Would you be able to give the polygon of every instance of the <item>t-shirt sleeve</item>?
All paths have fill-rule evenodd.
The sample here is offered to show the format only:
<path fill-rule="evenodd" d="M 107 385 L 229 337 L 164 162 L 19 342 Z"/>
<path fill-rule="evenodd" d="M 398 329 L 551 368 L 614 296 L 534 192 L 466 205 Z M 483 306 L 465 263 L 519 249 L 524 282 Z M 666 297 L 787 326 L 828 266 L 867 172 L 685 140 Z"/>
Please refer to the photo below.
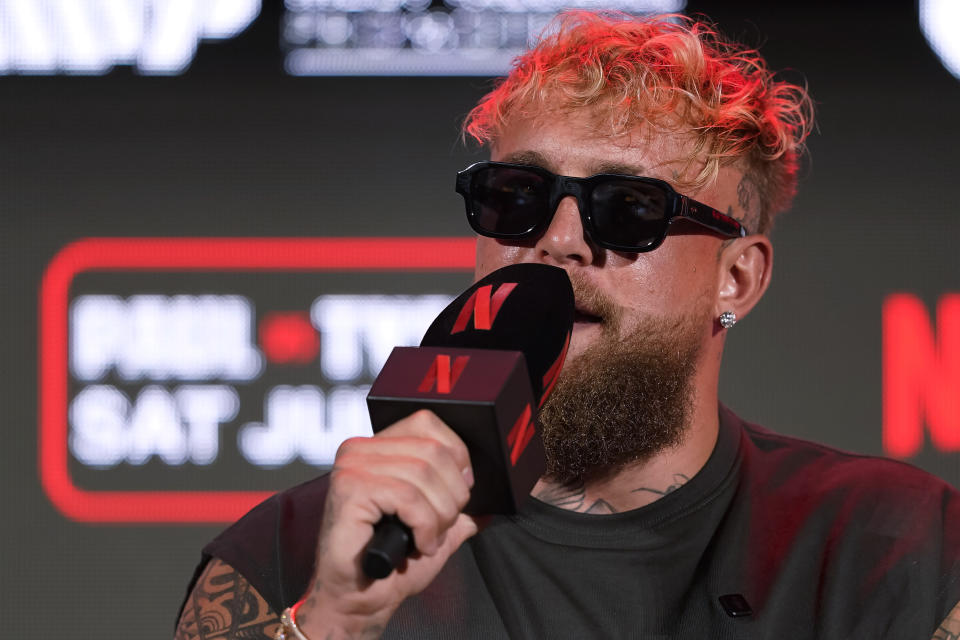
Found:
<path fill-rule="evenodd" d="M 277 614 L 298 600 L 308 586 L 314 567 L 316 545 L 324 502 L 329 482 L 325 475 L 270 497 L 226 529 L 203 548 L 201 560 L 187 589 L 187 598 L 204 568 L 214 556 L 234 567 L 259 592 Z"/>
<path fill-rule="evenodd" d="M 872 495 L 872 500 L 863 501 L 856 513 L 860 539 L 864 544 L 850 564 L 862 564 L 864 580 L 854 587 L 867 588 L 864 612 L 870 612 L 876 621 L 882 621 L 888 633 L 882 634 L 878 626 L 875 634 L 851 637 L 917 638 L 927 640 L 960 599 L 960 493 L 943 481 L 911 467 L 889 462 L 885 467 L 885 491 Z"/>
<path fill-rule="evenodd" d="M 759 516 L 750 519 L 748 554 L 743 558 L 754 587 L 767 610 L 811 607 L 815 613 L 819 632 L 823 637 L 910 639 L 927 640 L 960 599 L 960 492 L 941 479 L 904 462 L 853 454 L 775 434 L 750 424 L 744 460 L 749 469 L 748 501 L 740 500 L 737 507 Z"/>
<path fill-rule="evenodd" d="M 960 603 L 960 493 L 950 488 L 944 488 L 942 501 L 943 505 L 942 512 L 943 516 L 941 524 L 943 535 L 941 559 L 941 584 L 938 602 L 938 608 L 941 615 L 939 621 L 945 619 L 952 609 Z"/>

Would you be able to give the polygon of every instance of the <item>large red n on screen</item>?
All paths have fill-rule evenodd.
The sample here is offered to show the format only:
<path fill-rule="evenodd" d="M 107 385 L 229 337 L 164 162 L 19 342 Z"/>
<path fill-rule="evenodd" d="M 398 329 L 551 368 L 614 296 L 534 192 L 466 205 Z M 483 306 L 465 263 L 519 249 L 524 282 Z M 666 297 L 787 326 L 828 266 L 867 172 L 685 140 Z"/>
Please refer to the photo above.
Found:
<path fill-rule="evenodd" d="M 893 294 L 886 299 L 883 306 L 883 442 L 885 453 L 899 457 L 911 457 L 923 448 L 925 422 L 929 430 L 930 442 L 938 449 L 945 452 L 960 451 L 960 294 L 950 294 L 940 297 L 936 314 L 936 330 L 932 327 L 927 308 L 919 298 L 911 294 Z"/>

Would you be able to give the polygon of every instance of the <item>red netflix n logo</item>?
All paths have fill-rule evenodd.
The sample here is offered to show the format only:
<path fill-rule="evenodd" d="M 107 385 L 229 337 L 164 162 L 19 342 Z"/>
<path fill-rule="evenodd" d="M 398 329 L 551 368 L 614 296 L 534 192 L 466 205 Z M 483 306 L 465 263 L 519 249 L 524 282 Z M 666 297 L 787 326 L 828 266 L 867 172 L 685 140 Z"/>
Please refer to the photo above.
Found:
<path fill-rule="evenodd" d="M 542 407 L 547 397 L 551 392 L 556 383 L 570 343 L 571 337 L 571 332 L 568 332 L 563 348 L 557 358 L 543 377 L 543 389 L 538 406 Z"/>
<path fill-rule="evenodd" d="M 938 302 L 936 317 L 936 331 L 932 326 L 926 307 L 920 299 L 910 294 L 895 294 L 887 297 L 883 306 L 883 444 L 887 454 L 899 457 L 910 457 L 920 452 L 924 441 L 924 422 L 928 425 L 930 441 L 939 450 L 945 452 L 960 451 L 960 294 L 945 294 Z"/>
<path fill-rule="evenodd" d="M 532 418 L 532 412 L 531 405 L 528 403 L 508 434 L 507 439 L 507 444 L 511 447 L 510 454 L 511 465 L 515 466 L 519 458 L 531 440 L 535 432 L 535 427 Z"/>
<path fill-rule="evenodd" d="M 435 357 L 417 390 L 422 393 L 432 391 L 435 385 L 437 393 L 450 394 L 465 368 L 470 356 L 465 355 L 457 356 L 451 364 L 451 355 L 440 354 Z"/>
<path fill-rule="evenodd" d="M 475 330 L 490 330 L 494 321 L 504 302 L 517 285 L 517 283 L 502 283 L 497 289 L 495 293 L 492 292 L 492 285 L 486 285 L 477 289 L 468 299 L 461 310 L 450 335 L 458 333 L 466 329 L 467 323 L 472 314 Z"/>

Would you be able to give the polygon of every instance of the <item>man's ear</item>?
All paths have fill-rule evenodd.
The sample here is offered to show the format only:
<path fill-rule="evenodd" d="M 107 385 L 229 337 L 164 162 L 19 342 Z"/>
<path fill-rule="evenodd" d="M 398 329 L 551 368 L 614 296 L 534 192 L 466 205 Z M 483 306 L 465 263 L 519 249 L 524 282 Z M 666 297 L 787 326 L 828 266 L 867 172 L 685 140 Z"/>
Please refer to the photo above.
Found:
<path fill-rule="evenodd" d="M 719 285 L 715 317 L 726 311 L 733 311 L 738 319 L 744 318 L 763 296 L 770 282 L 773 263 L 773 248 L 768 236 L 755 234 L 733 240 L 721 253 L 718 267 L 720 271 L 718 281 Z"/>

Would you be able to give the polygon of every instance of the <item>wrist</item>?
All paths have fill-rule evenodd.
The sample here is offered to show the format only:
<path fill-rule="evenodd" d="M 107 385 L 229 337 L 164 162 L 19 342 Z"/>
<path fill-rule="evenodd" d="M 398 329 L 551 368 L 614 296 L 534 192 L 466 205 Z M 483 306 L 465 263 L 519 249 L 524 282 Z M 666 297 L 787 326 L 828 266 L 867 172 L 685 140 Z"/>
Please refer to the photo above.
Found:
<path fill-rule="evenodd" d="M 284 611 L 281 617 L 281 625 L 273 640 L 374 640 L 382 635 L 385 625 L 376 622 L 374 616 L 357 614 L 353 615 L 346 615 L 340 612 L 326 609 L 317 604 L 315 597 L 303 599 Z"/>

